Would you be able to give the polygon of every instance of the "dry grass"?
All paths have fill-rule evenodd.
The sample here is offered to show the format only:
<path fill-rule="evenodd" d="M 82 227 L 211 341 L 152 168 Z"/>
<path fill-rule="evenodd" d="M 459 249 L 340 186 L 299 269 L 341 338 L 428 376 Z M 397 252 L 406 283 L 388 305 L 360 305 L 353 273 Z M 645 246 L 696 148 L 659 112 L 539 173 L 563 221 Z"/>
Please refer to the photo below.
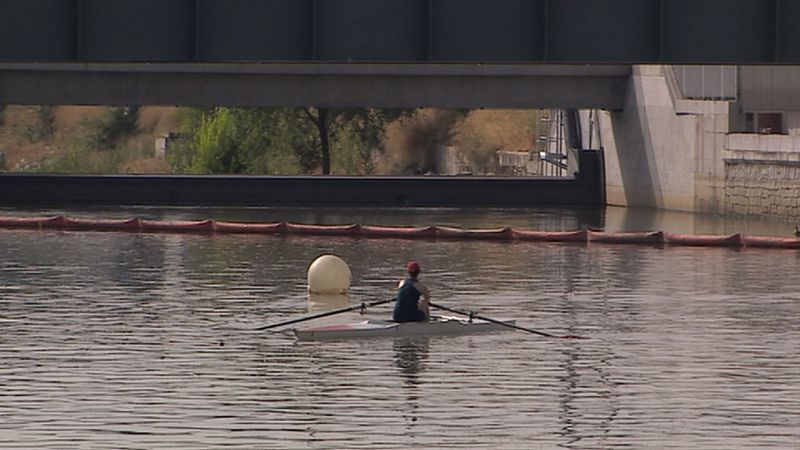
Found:
<path fill-rule="evenodd" d="M 497 151 L 528 151 L 532 149 L 537 136 L 540 112 L 533 110 L 477 110 L 471 112 L 455 129 L 451 144 L 465 155 L 472 165 L 473 173 L 496 173 Z"/>
<path fill-rule="evenodd" d="M 12 171 L 34 171 L 49 167 L 64 158 L 71 158 L 70 152 L 75 153 L 74 145 L 85 131 L 86 123 L 101 116 L 110 109 L 106 107 L 65 105 L 54 107 L 52 115 L 53 134 L 35 142 L 30 141 L 38 125 L 37 107 L 11 105 L 6 107 L 3 113 L 3 121 L 0 127 L 0 152 L 4 153 L 6 169 Z M 170 169 L 167 162 L 153 158 L 155 138 L 168 131 L 175 131 L 178 126 L 178 107 L 145 107 L 140 109 L 139 122 L 139 132 L 121 145 L 121 153 L 114 158 L 100 154 L 81 154 L 80 158 L 85 158 L 87 167 L 123 173 L 169 173 Z"/>
<path fill-rule="evenodd" d="M 12 105 L 5 108 L 0 126 L 0 152 L 4 153 L 6 169 L 11 171 L 32 170 L 57 166 L 60 160 L 72 158 L 66 168 L 75 167 L 84 157 L 88 170 L 106 170 L 116 173 L 170 173 L 170 167 L 166 161 L 153 158 L 155 138 L 169 131 L 178 131 L 180 123 L 180 107 L 143 107 L 139 109 L 138 132 L 120 144 L 114 156 L 75 151 L 75 144 L 85 131 L 86 123 L 106 113 L 110 108 L 89 106 L 60 106 L 52 108 L 52 133 L 41 140 L 33 141 L 32 137 L 37 135 L 37 121 L 41 122 L 42 110 L 37 107 Z M 424 172 L 435 167 L 436 150 L 441 146 L 454 146 L 466 154 L 479 169 L 475 173 L 490 171 L 496 150 L 518 151 L 531 149 L 539 132 L 539 120 L 542 110 L 476 110 L 472 111 L 421 109 L 412 117 L 397 121 L 388 126 L 383 150 L 375 159 L 377 174 L 407 174 Z"/>
<path fill-rule="evenodd" d="M 153 158 L 147 158 L 145 159 L 136 159 L 128 161 L 122 164 L 121 172 L 125 174 L 169 174 L 171 170 L 169 163 L 163 159 Z"/>
<path fill-rule="evenodd" d="M 175 131 L 179 129 L 179 107 L 144 107 L 139 110 L 139 119 L 138 124 L 141 133 L 153 135 L 153 138 L 170 131 Z"/>
<path fill-rule="evenodd" d="M 413 117 L 393 122 L 387 127 L 384 153 L 377 163 L 376 168 L 379 174 L 409 174 L 420 170 L 435 167 L 436 149 L 440 146 L 448 144 L 453 136 L 453 129 L 465 116 L 466 112 L 451 110 L 421 109 L 416 112 Z"/>
<path fill-rule="evenodd" d="M 64 106 L 59 106 L 55 108 L 55 123 L 57 132 L 56 135 L 66 136 L 70 136 L 80 131 L 80 127 L 86 120 L 99 117 L 107 108 L 92 106 L 74 106 L 66 105 Z"/>
<path fill-rule="evenodd" d="M 407 174 L 425 170 L 434 167 L 436 149 L 441 146 L 453 146 L 464 153 L 473 163 L 476 173 L 484 173 L 494 170 L 493 164 L 497 150 L 518 151 L 527 151 L 532 149 L 539 132 L 539 119 L 543 113 L 539 110 L 477 110 L 469 111 L 425 109 L 417 112 L 413 118 L 391 124 L 387 129 L 385 150 L 377 165 L 380 174 Z"/>
<path fill-rule="evenodd" d="M 52 158 L 63 150 L 54 141 L 55 136 L 51 136 L 44 140 L 33 140 L 38 125 L 37 108 L 29 106 L 17 106 L 11 105 L 4 108 L 2 127 L 0 127 L 0 152 L 4 154 L 5 165 L 8 170 L 33 169 L 40 167 L 42 162 Z"/>
<path fill-rule="evenodd" d="M 538 135 L 538 125 L 541 112 L 537 110 L 474 110 L 455 128 L 454 139 L 451 144 L 456 146 L 474 143 L 481 143 L 483 147 L 513 151 L 527 151 L 532 147 Z"/>

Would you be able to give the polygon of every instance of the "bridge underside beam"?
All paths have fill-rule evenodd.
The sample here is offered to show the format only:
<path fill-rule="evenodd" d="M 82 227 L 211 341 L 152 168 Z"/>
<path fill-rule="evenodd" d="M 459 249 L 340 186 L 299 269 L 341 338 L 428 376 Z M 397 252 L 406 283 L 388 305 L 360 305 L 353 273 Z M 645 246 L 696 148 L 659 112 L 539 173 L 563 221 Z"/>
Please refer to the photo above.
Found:
<path fill-rule="evenodd" d="M 55 63 L 45 64 L 0 64 L 0 104 L 156 105 L 206 106 L 343 107 L 413 108 L 418 107 L 461 108 L 596 108 L 616 110 L 623 108 L 631 68 L 627 66 L 514 65 L 348 64 L 283 63 L 279 64 L 155 64 L 115 63 L 99 64 Z"/>
<path fill-rule="evenodd" d="M 800 2 L 791 0 L 298 0 L 1 0 L 0 5 L 0 61 L 99 62 L 232 62 L 236 61 L 357 62 L 429 62 L 649 64 L 800 64 Z"/>

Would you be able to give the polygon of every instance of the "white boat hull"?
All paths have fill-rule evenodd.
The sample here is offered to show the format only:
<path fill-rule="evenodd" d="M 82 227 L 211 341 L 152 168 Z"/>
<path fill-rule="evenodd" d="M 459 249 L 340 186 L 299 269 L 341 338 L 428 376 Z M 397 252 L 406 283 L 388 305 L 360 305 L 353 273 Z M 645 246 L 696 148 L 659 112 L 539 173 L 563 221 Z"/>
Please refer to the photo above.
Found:
<path fill-rule="evenodd" d="M 309 328 L 293 329 L 298 340 L 328 340 L 377 337 L 402 337 L 425 336 L 458 335 L 504 331 L 512 330 L 510 328 L 496 323 L 475 319 L 471 320 L 455 317 L 439 317 L 427 322 L 407 322 L 401 323 L 383 320 L 365 320 L 360 322 L 339 324 Z M 504 324 L 515 325 L 515 320 L 503 320 Z"/>

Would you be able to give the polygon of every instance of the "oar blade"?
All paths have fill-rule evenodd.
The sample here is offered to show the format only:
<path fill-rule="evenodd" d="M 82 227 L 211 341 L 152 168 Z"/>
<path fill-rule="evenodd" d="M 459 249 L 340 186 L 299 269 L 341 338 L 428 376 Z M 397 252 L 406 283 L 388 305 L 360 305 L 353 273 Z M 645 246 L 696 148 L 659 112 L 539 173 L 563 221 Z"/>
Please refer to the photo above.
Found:
<path fill-rule="evenodd" d="M 589 339 L 581 336 L 571 335 L 559 336 L 524 327 L 519 326 L 515 324 L 511 324 L 497 319 L 476 314 L 472 311 L 463 310 L 444 306 L 431 302 L 429 302 L 429 306 L 433 307 L 478 319 L 486 321 L 511 328 L 545 337 L 568 339 Z"/>

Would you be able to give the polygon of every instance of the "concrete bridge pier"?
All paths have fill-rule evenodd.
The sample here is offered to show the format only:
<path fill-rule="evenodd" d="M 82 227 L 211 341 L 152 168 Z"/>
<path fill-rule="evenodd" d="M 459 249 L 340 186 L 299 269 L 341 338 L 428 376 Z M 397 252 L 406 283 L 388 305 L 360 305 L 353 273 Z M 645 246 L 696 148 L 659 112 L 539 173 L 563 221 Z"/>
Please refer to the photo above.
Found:
<path fill-rule="evenodd" d="M 600 141 L 605 153 L 606 183 L 606 196 L 608 205 L 644 207 L 698 212 L 723 213 L 724 166 L 723 157 L 728 129 L 729 103 L 722 101 L 691 101 L 680 98 L 665 66 L 634 66 L 628 85 L 624 109 L 617 111 L 602 111 L 598 114 Z"/>

